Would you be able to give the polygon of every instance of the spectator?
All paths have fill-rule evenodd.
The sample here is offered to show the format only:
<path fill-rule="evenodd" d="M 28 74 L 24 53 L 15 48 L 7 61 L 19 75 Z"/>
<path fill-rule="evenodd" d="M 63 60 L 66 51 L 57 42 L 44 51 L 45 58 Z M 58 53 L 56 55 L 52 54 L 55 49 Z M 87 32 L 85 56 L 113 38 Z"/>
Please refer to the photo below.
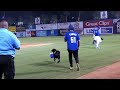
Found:
<path fill-rule="evenodd" d="M 16 49 L 19 50 L 20 48 L 20 42 L 14 34 L 8 30 L 8 22 L 5 20 L 1 20 L 0 23 L 0 79 L 2 79 L 2 75 L 4 74 L 4 79 L 14 79 L 15 73 L 14 59 L 15 57 Z"/>

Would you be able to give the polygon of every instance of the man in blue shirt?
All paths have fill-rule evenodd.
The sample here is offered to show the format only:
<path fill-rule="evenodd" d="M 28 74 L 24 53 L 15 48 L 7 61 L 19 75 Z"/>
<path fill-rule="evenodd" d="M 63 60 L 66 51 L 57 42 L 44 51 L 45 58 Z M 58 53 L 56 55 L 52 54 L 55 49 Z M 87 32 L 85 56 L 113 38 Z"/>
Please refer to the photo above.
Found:
<path fill-rule="evenodd" d="M 73 67 L 72 54 L 74 56 L 77 66 L 77 68 L 78 72 L 80 68 L 79 65 L 78 51 L 80 44 L 80 37 L 77 32 L 74 31 L 74 28 L 70 23 L 69 28 L 68 30 L 70 30 L 65 34 L 64 39 L 65 42 L 67 42 L 67 48 L 69 56 L 70 69 L 71 69 L 72 71 Z"/>
<path fill-rule="evenodd" d="M 100 36 L 101 36 L 100 32 L 99 31 L 100 27 L 96 27 L 92 30 L 93 32 L 93 36 L 94 40 L 93 41 L 93 45 L 94 43 L 97 50 L 99 47 L 99 45 L 102 41 Z"/>
<path fill-rule="evenodd" d="M 5 20 L 1 20 L 0 23 L 0 79 L 2 79 L 2 75 L 4 74 L 4 79 L 14 79 L 15 73 L 14 58 L 15 58 L 16 50 L 16 49 L 19 50 L 20 48 L 20 42 L 14 34 L 8 30 L 8 22 Z"/>

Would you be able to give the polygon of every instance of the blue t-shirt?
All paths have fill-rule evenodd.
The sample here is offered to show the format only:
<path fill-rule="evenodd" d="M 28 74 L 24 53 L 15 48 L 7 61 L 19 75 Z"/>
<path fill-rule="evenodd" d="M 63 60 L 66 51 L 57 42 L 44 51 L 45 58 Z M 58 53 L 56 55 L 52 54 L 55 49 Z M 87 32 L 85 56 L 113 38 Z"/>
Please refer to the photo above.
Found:
<path fill-rule="evenodd" d="M 92 31 L 95 36 L 100 36 L 100 34 L 99 29 L 93 29 Z"/>
<path fill-rule="evenodd" d="M 20 42 L 15 35 L 11 32 L 4 28 L 0 28 L 0 55 L 10 55 L 14 57 L 15 57 L 16 49 L 14 48 L 20 48 Z"/>
<path fill-rule="evenodd" d="M 64 37 L 64 39 L 67 43 L 67 49 L 70 50 L 77 50 L 78 48 L 78 41 L 80 40 L 80 36 L 77 34 L 79 33 L 77 33 L 73 31 L 73 32 L 70 31 L 66 33 Z"/>

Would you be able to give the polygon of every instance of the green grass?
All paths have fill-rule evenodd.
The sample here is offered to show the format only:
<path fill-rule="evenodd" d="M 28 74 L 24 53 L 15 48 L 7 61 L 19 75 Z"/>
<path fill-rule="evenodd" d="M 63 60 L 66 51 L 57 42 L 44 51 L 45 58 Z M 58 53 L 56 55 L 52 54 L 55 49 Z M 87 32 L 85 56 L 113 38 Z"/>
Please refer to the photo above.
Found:
<path fill-rule="evenodd" d="M 97 50 L 92 44 L 92 36 L 81 36 L 81 46 L 79 51 L 80 63 L 81 68 L 80 71 L 73 70 L 69 70 L 68 54 L 66 48 L 66 44 L 63 40 L 63 37 L 59 36 L 58 37 L 54 36 L 50 37 L 41 37 L 23 38 L 19 38 L 22 44 L 23 43 L 53 43 L 53 44 L 45 46 L 30 47 L 22 49 L 19 52 L 18 50 L 16 56 L 15 60 L 16 74 L 15 79 L 74 79 L 80 77 L 80 76 L 88 73 L 93 71 L 97 69 L 105 66 L 116 62 L 120 60 L 120 35 L 103 35 L 104 40 L 101 44 L 101 49 Z M 61 62 L 58 64 L 53 62 L 53 61 L 49 56 L 50 50 L 53 48 L 55 48 L 61 51 Z M 74 67 L 75 65 L 75 60 L 74 62 Z"/>

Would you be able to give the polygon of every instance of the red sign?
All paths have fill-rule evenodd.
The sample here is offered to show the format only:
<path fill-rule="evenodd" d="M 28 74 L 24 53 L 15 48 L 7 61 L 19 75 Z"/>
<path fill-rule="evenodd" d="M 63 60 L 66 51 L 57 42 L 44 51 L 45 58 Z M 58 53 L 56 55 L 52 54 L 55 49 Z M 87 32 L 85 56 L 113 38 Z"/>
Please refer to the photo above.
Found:
<path fill-rule="evenodd" d="M 97 20 L 87 21 L 83 22 L 84 28 L 89 28 L 97 26 L 105 27 L 109 26 L 113 26 L 113 20 L 111 19 L 108 19 L 104 20 Z"/>

